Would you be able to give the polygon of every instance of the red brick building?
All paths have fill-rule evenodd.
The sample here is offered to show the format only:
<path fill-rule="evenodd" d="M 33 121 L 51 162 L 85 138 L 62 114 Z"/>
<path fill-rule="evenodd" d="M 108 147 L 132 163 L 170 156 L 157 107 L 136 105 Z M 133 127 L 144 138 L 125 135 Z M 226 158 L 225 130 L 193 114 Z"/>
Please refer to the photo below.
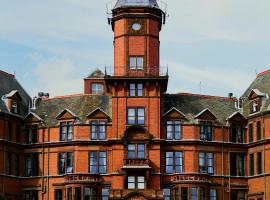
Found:
<path fill-rule="evenodd" d="M 165 20 L 166 14 L 155 0 L 118 0 L 112 11 L 112 16 L 109 20 L 114 33 L 114 69 L 106 68 L 104 72 L 97 70 L 84 79 L 84 94 L 49 98 L 48 94 L 41 93 L 32 100 L 13 76 L 0 70 L 0 195 L 9 200 L 74 200 L 115 199 L 141 200 L 145 199 L 204 200 L 263 200 L 270 199 L 270 162 L 266 159 L 270 154 L 270 99 L 270 70 L 259 74 L 240 99 L 183 93 L 167 95 L 168 69 L 159 66 L 159 33 Z"/>

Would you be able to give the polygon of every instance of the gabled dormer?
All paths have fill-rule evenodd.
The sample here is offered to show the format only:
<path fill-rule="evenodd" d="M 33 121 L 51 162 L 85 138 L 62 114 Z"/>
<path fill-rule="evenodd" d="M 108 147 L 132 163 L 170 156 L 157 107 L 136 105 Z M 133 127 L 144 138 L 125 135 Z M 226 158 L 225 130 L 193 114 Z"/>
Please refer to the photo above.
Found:
<path fill-rule="evenodd" d="M 268 96 L 266 94 L 261 92 L 261 91 L 257 89 L 253 89 L 248 96 L 249 104 L 249 108 L 250 112 L 248 113 L 252 114 L 260 112 L 262 107 L 263 101 L 264 98 Z"/>
<path fill-rule="evenodd" d="M 87 117 L 90 121 L 93 120 L 104 120 L 109 121 L 110 119 L 110 118 L 109 114 L 105 112 L 105 111 L 100 108 L 97 108 L 91 112 L 87 115 Z"/>
<path fill-rule="evenodd" d="M 212 121 L 212 122 L 216 120 L 218 118 L 207 108 L 203 110 L 194 117 L 194 119 L 196 119 L 200 121 Z"/>
<path fill-rule="evenodd" d="M 228 124 L 230 127 L 229 137 L 229 141 L 233 143 L 245 143 L 245 128 L 247 121 L 247 119 L 238 111 L 236 112 L 235 112 L 227 118 Z"/>
<path fill-rule="evenodd" d="M 7 100 L 7 106 L 10 112 L 14 114 L 20 115 L 21 111 L 21 106 L 22 98 L 18 91 L 16 90 L 14 90 L 9 93 L 5 95 L 5 97 Z"/>
<path fill-rule="evenodd" d="M 70 110 L 69 109 L 65 109 L 59 113 L 56 117 L 56 119 L 60 121 L 65 120 L 75 120 L 77 117 L 77 115 Z"/>
<path fill-rule="evenodd" d="M 198 120 L 199 125 L 200 129 L 200 139 L 204 141 L 212 141 L 213 139 L 213 130 L 214 132 L 213 126 L 216 121 L 217 118 L 208 108 L 203 110 L 194 117 L 194 119 Z"/>
<path fill-rule="evenodd" d="M 37 124 L 43 121 L 41 117 L 40 117 L 35 113 L 31 112 L 24 118 L 24 122 L 27 124 Z"/>
<path fill-rule="evenodd" d="M 182 120 L 186 119 L 186 117 L 184 113 L 174 107 L 172 108 L 164 114 L 163 114 L 162 118 L 165 120 L 172 119 L 177 119 Z"/>

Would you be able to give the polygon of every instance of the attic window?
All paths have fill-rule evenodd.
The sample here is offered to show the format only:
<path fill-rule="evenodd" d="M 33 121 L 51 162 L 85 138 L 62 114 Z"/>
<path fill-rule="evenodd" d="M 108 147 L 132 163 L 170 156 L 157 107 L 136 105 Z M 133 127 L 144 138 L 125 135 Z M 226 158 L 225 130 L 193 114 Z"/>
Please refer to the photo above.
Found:
<path fill-rule="evenodd" d="M 103 92 L 103 85 L 99 83 L 95 83 L 91 84 L 91 90 L 92 94 L 102 94 Z"/>
<path fill-rule="evenodd" d="M 256 99 L 256 100 L 251 101 L 250 108 L 250 113 L 254 113 L 259 112 L 260 108 L 260 99 Z"/>
<path fill-rule="evenodd" d="M 18 105 L 17 101 L 13 100 L 12 99 L 11 106 L 11 112 L 15 114 L 18 114 Z"/>

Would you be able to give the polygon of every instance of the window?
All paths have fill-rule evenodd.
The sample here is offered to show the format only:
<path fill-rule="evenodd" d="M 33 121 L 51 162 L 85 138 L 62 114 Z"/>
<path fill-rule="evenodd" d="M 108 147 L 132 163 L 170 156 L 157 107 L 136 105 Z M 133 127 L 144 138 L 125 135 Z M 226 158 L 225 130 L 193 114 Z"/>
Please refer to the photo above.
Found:
<path fill-rule="evenodd" d="M 105 140 L 106 138 L 106 123 L 101 121 L 94 121 L 92 122 L 91 123 L 91 140 Z"/>
<path fill-rule="evenodd" d="M 13 129 L 12 125 L 13 126 L 12 122 L 8 122 L 8 128 L 7 126 L 8 130 L 7 129 L 8 133 L 7 131 L 8 135 L 7 139 L 10 141 L 12 140 L 12 135 Z"/>
<path fill-rule="evenodd" d="M 170 140 L 180 140 L 181 138 L 181 122 L 179 121 L 167 121 L 167 139 Z"/>
<path fill-rule="evenodd" d="M 129 144 L 128 147 L 128 159 L 144 159 L 145 157 L 145 145 L 143 144 Z"/>
<path fill-rule="evenodd" d="M 206 195 L 205 189 L 206 188 L 202 187 L 200 189 L 200 200 L 205 200 L 205 193 Z"/>
<path fill-rule="evenodd" d="M 76 187 L 75 190 L 75 200 L 81 200 L 81 188 L 80 187 Z"/>
<path fill-rule="evenodd" d="M 170 173 L 168 174 L 175 173 L 182 173 L 183 171 L 183 153 L 181 152 L 166 152 L 166 173 Z"/>
<path fill-rule="evenodd" d="M 38 191 L 25 191 L 24 194 L 24 200 L 38 200 Z"/>
<path fill-rule="evenodd" d="M 259 112 L 260 106 L 259 105 L 259 101 L 257 100 L 253 100 L 251 103 L 251 107 L 250 107 L 251 109 L 251 113 L 254 113 Z"/>
<path fill-rule="evenodd" d="M 250 172 L 250 176 L 253 176 L 254 174 L 254 155 L 252 154 L 249 155 L 249 160 Z"/>
<path fill-rule="evenodd" d="M 59 153 L 58 156 L 58 172 L 60 175 L 63 174 L 73 173 L 73 153 L 71 152 L 65 152 L 63 153 Z"/>
<path fill-rule="evenodd" d="M 143 69 L 144 67 L 144 60 L 142 56 L 130 56 L 129 61 L 129 68 L 132 69 Z"/>
<path fill-rule="evenodd" d="M 128 125 L 144 125 L 145 123 L 145 112 L 144 108 L 139 108 L 140 107 L 136 108 L 128 108 Z"/>
<path fill-rule="evenodd" d="M 246 200 L 246 195 L 245 191 L 240 191 L 238 192 L 239 196 L 239 200 Z"/>
<path fill-rule="evenodd" d="M 249 141 L 250 143 L 253 142 L 253 125 L 251 122 L 248 127 L 249 127 Z"/>
<path fill-rule="evenodd" d="M 19 163 L 20 159 L 19 154 L 16 154 L 15 157 L 16 160 L 14 161 L 16 162 L 15 165 L 15 170 L 16 176 L 19 176 L 20 172 L 19 174 L 20 168 L 20 161 Z"/>
<path fill-rule="evenodd" d="M 67 191 L 67 200 L 72 200 L 72 188 L 68 188 Z"/>
<path fill-rule="evenodd" d="M 55 200 L 62 200 L 63 198 L 63 193 L 62 189 L 56 189 L 55 192 Z"/>
<path fill-rule="evenodd" d="M 11 108 L 11 112 L 15 114 L 18 114 L 18 105 L 16 101 L 12 100 L 11 105 L 12 103 Z"/>
<path fill-rule="evenodd" d="M 20 129 L 21 129 L 20 125 L 17 125 L 16 128 L 16 142 L 19 143 L 20 141 Z"/>
<path fill-rule="evenodd" d="M 71 122 L 61 122 L 60 125 L 60 141 L 72 141 L 73 137 L 73 123 Z"/>
<path fill-rule="evenodd" d="M 100 199 L 105 200 L 109 200 L 109 189 L 107 188 L 102 188 L 102 198 Z"/>
<path fill-rule="evenodd" d="M 37 125 L 33 125 L 31 126 L 26 126 L 26 139 L 25 137 L 26 144 L 29 144 L 38 143 L 38 127 Z"/>
<path fill-rule="evenodd" d="M 234 124 L 232 125 L 231 134 L 230 141 L 234 143 L 244 143 L 244 129 L 242 124 Z"/>
<path fill-rule="evenodd" d="M 261 140 L 261 122 L 259 121 L 257 121 L 256 126 L 257 140 L 257 141 Z"/>
<path fill-rule="evenodd" d="M 210 194 L 210 200 L 217 200 L 217 190 L 213 189 L 210 189 L 209 196 Z"/>
<path fill-rule="evenodd" d="M 213 127 L 212 122 L 211 122 L 204 121 L 200 122 L 200 138 L 201 140 L 212 141 L 213 131 Z"/>
<path fill-rule="evenodd" d="M 129 176 L 127 177 L 128 181 L 128 189 L 145 189 L 145 177 L 143 176 Z"/>
<path fill-rule="evenodd" d="M 197 200 L 198 195 L 198 191 L 197 188 L 191 188 L 191 200 Z"/>
<path fill-rule="evenodd" d="M 25 176 L 28 177 L 35 176 L 39 176 L 39 154 L 37 153 L 33 154 L 25 154 Z"/>
<path fill-rule="evenodd" d="M 92 188 L 88 187 L 85 187 L 84 190 L 84 200 L 88 200 L 97 199 L 96 196 L 96 190 Z"/>
<path fill-rule="evenodd" d="M 245 154 L 243 153 L 230 153 L 230 175 L 233 176 L 245 176 Z"/>
<path fill-rule="evenodd" d="M 103 92 L 103 84 L 96 83 L 92 83 L 94 84 L 91 84 L 91 88 L 92 94 L 102 94 Z"/>
<path fill-rule="evenodd" d="M 182 188 L 181 189 L 181 200 L 188 200 L 188 188 L 184 187 Z"/>
<path fill-rule="evenodd" d="M 142 97 L 143 95 L 143 84 L 139 83 L 133 83 L 129 84 L 129 96 L 134 97 Z"/>
<path fill-rule="evenodd" d="M 7 153 L 6 156 L 6 173 L 7 175 L 11 175 L 12 173 L 12 154 L 11 153 Z"/>
<path fill-rule="evenodd" d="M 94 174 L 105 174 L 107 170 L 107 160 L 106 152 L 102 151 L 90 151 L 89 154 L 89 173 Z"/>
<path fill-rule="evenodd" d="M 199 172 L 202 173 L 214 174 L 214 153 L 211 153 L 199 152 Z"/>
<path fill-rule="evenodd" d="M 164 196 L 164 200 L 170 200 L 171 198 L 170 199 L 171 193 L 169 188 L 164 188 L 163 191 Z"/>
<path fill-rule="evenodd" d="M 257 154 L 257 173 L 258 175 L 262 174 L 262 154 L 263 153 L 259 152 Z"/>

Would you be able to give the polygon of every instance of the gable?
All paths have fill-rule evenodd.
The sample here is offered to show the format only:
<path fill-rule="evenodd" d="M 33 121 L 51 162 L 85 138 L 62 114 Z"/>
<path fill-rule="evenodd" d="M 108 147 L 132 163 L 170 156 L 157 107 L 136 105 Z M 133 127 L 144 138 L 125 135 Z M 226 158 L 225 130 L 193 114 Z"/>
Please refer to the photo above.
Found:
<path fill-rule="evenodd" d="M 67 109 L 64 110 L 60 113 L 57 115 L 56 119 L 61 120 L 72 119 L 76 118 L 76 114 L 75 114 L 71 111 Z"/>
<path fill-rule="evenodd" d="M 96 109 L 87 115 L 88 118 L 93 119 L 110 119 L 110 117 L 106 112 L 105 113 L 102 109 L 98 108 Z"/>
<path fill-rule="evenodd" d="M 246 120 L 246 119 L 241 113 L 237 112 L 233 113 L 231 116 L 230 115 L 228 119 L 229 121 L 238 122 L 245 122 Z"/>
<path fill-rule="evenodd" d="M 17 90 L 14 90 L 12 91 L 8 94 L 5 96 L 9 99 L 11 99 L 17 101 L 22 101 L 22 97 L 21 96 Z"/>
<path fill-rule="evenodd" d="M 42 121 L 42 120 L 39 116 L 34 113 L 31 112 L 25 117 L 24 122 L 27 123 L 38 123 Z"/>
<path fill-rule="evenodd" d="M 215 120 L 217 119 L 215 115 L 208 109 L 206 109 L 204 110 L 199 113 L 194 117 L 195 119 L 206 120 Z"/>
<path fill-rule="evenodd" d="M 173 108 L 171 109 L 162 116 L 163 118 L 168 119 L 184 119 L 186 118 L 184 114 L 182 112 L 175 108 Z"/>
<path fill-rule="evenodd" d="M 265 94 L 261 92 L 257 89 L 253 89 L 253 91 L 252 89 L 249 95 L 248 96 L 249 101 L 250 100 L 255 100 L 253 99 L 259 98 L 265 96 Z"/>

